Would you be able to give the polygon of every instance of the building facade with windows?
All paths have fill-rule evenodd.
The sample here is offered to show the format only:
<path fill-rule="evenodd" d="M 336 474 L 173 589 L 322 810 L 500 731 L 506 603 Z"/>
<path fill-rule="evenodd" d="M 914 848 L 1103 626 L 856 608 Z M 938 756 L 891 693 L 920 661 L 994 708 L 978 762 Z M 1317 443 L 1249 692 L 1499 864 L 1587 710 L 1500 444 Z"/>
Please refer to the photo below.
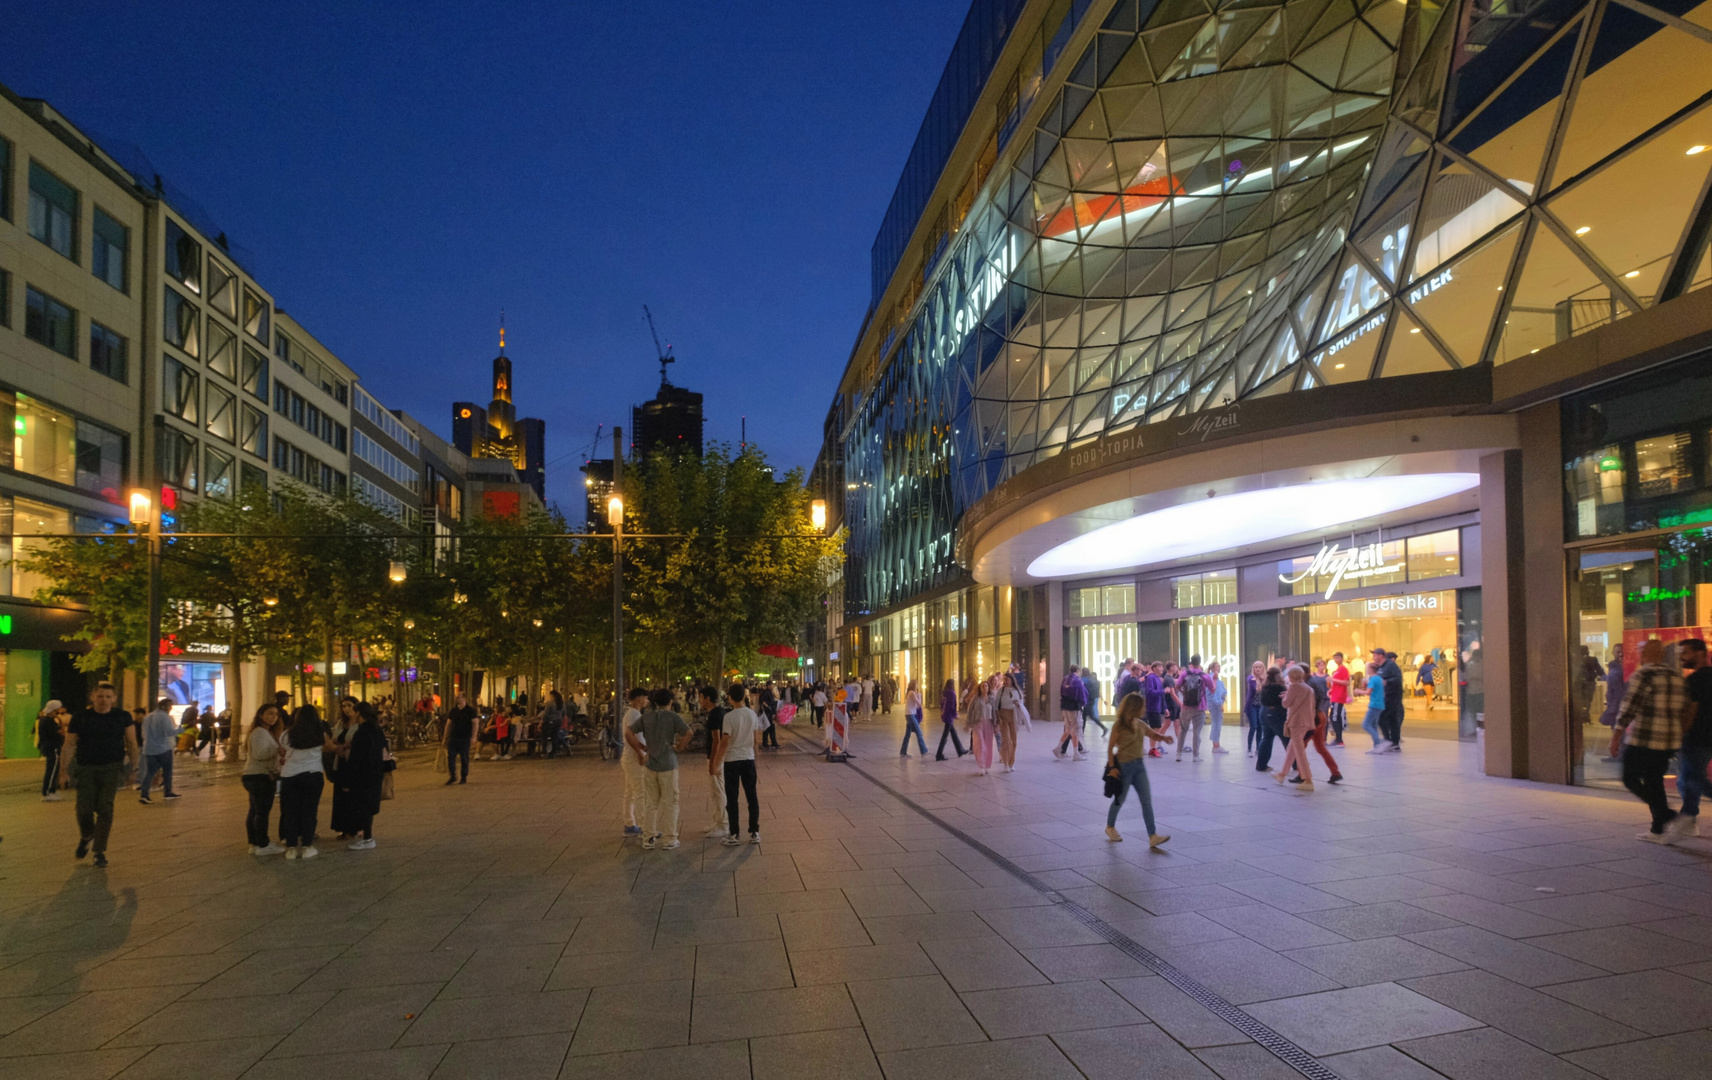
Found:
<path fill-rule="evenodd" d="M 870 306 L 832 405 L 818 476 L 849 535 L 838 666 L 942 681 L 1019 665 L 1043 701 L 1068 664 L 1201 655 L 1244 670 L 1251 661 L 1390 648 L 1423 690 L 1408 718 L 1420 736 L 1474 741 L 1485 772 L 1554 782 L 1605 782 L 1594 674 L 1647 637 L 1689 637 L 1712 620 L 1699 591 L 1712 577 L 1699 549 L 1712 518 L 1708 369 L 1712 345 L 1712 4 L 1592 0 L 1219 3 L 1215 0 L 1044 0 L 973 4 L 874 247 Z"/>
<path fill-rule="evenodd" d="M 145 334 L 141 285 L 146 213 L 121 168 L 85 143 L 54 112 L 0 90 L 0 421 L 7 435 L 0 443 L 0 755 L 32 756 L 34 715 L 48 697 L 82 701 L 88 679 L 73 666 L 79 647 L 63 639 L 81 624 L 76 611 L 35 602 L 36 591 L 48 584 L 12 564 L 47 534 L 105 531 L 126 520 L 126 491 L 139 480 L 136 438 L 141 405 L 138 347 Z"/>

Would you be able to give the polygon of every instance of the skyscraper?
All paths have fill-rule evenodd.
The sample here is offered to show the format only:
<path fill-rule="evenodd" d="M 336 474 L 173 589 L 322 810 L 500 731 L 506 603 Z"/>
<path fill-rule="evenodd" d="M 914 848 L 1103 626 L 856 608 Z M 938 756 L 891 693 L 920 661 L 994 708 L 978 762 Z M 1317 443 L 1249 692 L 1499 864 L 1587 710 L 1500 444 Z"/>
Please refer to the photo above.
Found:
<path fill-rule="evenodd" d="M 511 462 L 521 479 L 544 500 L 545 454 L 545 421 L 535 418 L 517 419 L 513 396 L 512 360 L 505 353 L 505 331 L 502 317 L 498 354 L 492 361 L 493 398 L 485 409 L 472 402 L 455 402 L 453 406 L 453 426 L 454 446 L 473 459 L 502 459 Z"/>
<path fill-rule="evenodd" d="M 640 457 L 646 457 L 658 450 L 674 453 L 689 452 L 700 458 L 703 439 L 703 395 L 671 384 L 663 378 L 656 397 L 632 409 L 632 453 Z"/>

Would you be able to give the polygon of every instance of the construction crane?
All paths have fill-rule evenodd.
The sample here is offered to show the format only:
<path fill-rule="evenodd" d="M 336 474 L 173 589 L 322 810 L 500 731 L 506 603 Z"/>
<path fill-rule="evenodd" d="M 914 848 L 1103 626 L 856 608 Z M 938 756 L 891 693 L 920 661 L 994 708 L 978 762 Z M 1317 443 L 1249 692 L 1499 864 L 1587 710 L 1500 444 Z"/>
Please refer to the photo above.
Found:
<path fill-rule="evenodd" d="M 604 429 L 604 422 L 597 423 L 597 428 L 593 439 L 588 450 L 583 455 L 585 463 L 589 460 L 593 458 L 595 453 L 597 453 L 600 445 L 601 435 Z"/>
<path fill-rule="evenodd" d="M 662 346 L 659 336 L 650 312 L 646 304 L 643 304 L 645 319 L 649 327 L 657 353 L 657 358 L 660 365 L 663 386 L 667 383 L 666 366 L 676 361 L 672 353 L 672 347 L 668 345 Z"/>

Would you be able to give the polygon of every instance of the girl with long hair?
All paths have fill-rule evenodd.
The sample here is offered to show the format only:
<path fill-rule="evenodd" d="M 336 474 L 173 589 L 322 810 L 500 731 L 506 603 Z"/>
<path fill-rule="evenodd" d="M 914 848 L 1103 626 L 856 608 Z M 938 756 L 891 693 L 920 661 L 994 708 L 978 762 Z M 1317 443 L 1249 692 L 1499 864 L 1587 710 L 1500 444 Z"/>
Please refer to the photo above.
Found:
<path fill-rule="evenodd" d="M 922 713 L 922 701 L 916 679 L 911 678 L 908 682 L 905 698 L 905 706 L 906 728 L 899 756 L 907 756 L 907 749 L 912 733 L 916 739 L 921 756 L 925 757 L 927 752 L 921 725 Z"/>
<path fill-rule="evenodd" d="M 1253 756 L 1260 740 L 1262 728 L 1262 716 L 1260 698 L 1260 690 L 1265 678 L 1265 664 L 1258 660 L 1253 662 L 1250 672 L 1246 678 L 1243 705 L 1243 712 L 1247 727 L 1245 742 L 1247 756 Z"/>
<path fill-rule="evenodd" d="M 298 709 L 281 743 L 280 792 L 280 829 L 287 859 L 312 858 L 320 854 L 314 845 L 319 803 L 325 783 L 325 772 L 322 755 L 338 750 L 315 706 L 306 704 Z"/>
<path fill-rule="evenodd" d="M 967 729 L 970 733 L 971 747 L 978 765 L 977 775 L 987 775 L 993 764 L 995 731 L 993 722 L 994 707 L 985 681 L 975 684 L 966 712 L 967 720 Z"/>
<path fill-rule="evenodd" d="M 1025 707 L 1022 694 L 1013 675 L 1007 671 L 1002 677 L 993 704 L 1000 744 L 1000 757 L 1006 772 L 1013 772 L 1017 749 L 1017 727 Z"/>
<path fill-rule="evenodd" d="M 1121 842 L 1123 838 L 1116 829 L 1117 817 L 1129 790 L 1134 789 L 1139 799 L 1151 847 L 1158 847 L 1169 840 L 1169 836 L 1161 834 L 1157 830 L 1145 762 L 1149 740 L 1170 744 L 1172 738 L 1165 728 L 1152 728 L 1145 723 L 1146 705 L 1142 695 L 1130 693 L 1121 701 L 1108 743 L 1107 774 L 1116 773 L 1118 786 L 1109 808 L 1106 835 L 1109 841 Z"/>
<path fill-rule="evenodd" d="M 954 679 L 948 678 L 944 684 L 940 698 L 941 717 L 943 729 L 936 755 L 936 761 L 945 761 L 944 749 L 948 738 L 951 742 L 959 759 L 965 752 L 956 729 L 959 707 L 959 703 Z"/>
<path fill-rule="evenodd" d="M 280 709 L 270 702 L 256 709 L 248 739 L 248 754 L 241 779 L 249 798 L 246 828 L 250 854 L 260 856 L 282 854 L 287 849 L 270 841 L 269 823 L 275 799 L 276 776 L 280 768 Z"/>

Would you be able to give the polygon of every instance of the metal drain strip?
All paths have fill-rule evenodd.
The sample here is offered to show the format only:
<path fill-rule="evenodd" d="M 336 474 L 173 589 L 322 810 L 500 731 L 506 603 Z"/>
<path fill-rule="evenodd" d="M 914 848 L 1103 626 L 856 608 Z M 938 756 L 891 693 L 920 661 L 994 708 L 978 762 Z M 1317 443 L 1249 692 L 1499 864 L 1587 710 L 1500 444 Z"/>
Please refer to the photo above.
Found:
<path fill-rule="evenodd" d="M 944 830 L 1029 887 L 1036 890 L 1121 951 L 1170 983 L 1305 1077 L 1315 1080 L 1340 1080 L 1337 1073 L 1290 1040 L 1198 982 L 1087 909 L 1063 896 L 1023 868 L 848 760 L 846 766 L 923 817 Z"/>

